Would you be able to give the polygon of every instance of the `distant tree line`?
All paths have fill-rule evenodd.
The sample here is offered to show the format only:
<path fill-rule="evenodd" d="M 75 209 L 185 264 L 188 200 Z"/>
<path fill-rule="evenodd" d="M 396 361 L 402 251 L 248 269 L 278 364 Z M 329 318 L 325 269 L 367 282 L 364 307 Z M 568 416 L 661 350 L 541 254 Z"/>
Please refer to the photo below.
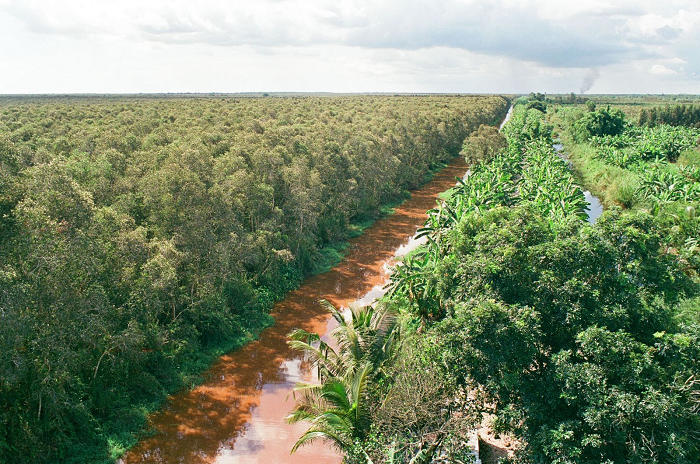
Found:
<path fill-rule="evenodd" d="M 639 114 L 638 125 L 644 127 L 653 127 L 665 124 L 673 126 L 682 126 L 700 128 L 700 105 L 669 105 L 662 107 L 653 107 L 649 109 L 642 109 Z"/>

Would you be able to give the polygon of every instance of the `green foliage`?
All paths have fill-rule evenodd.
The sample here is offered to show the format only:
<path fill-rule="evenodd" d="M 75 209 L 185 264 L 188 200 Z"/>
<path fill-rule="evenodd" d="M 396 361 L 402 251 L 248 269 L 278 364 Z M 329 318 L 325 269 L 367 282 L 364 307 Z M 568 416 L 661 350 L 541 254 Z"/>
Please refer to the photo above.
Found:
<path fill-rule="evenodd" d="M 616 148 L 611 144 L 605 144 L 596 148 L 595 158 L 601 160 L 606 164 L 619 167 L 625 169 L 638 169 L 638 167 L 643 161 L 642 156 L 637 152 L 630 150 L 621 150 Z"/>
<path fill-rule="evenodd" d="M 573 135 L 575 140 L 579 142 L 585 141 L 595 136 L 618 135 L 624 130 L 626 123 L 626 119 L 624 113 L 618 109 L 609 107 L 586 113 L 578 120 L 573 124 Z"/>
<path fill-rule="evenodd" d="M 627 168 L 631 167 L 643 161 L 661 161 L 676 162 L 680 154 L 695 147 L 700 136 L 700 131 L 681 127 L 673 127 L 666 125 L 650 128 L 631 128 L 616 136 L 598 136 L 590 138 L 589 143 L 598 148 L 601 158 L 610 164 L 616 165 Z"/>
<path fill-rule="evenodd" d="M 523 167 L 518 185 L 520 200 L 535 203 L 540 210 L 556 218 L 569 216 L 573 214 L 585 219 L 588 207 L 582 191 L 575 183 L 565 161 L 556 156 L 551 145 L 551 140 L 545 139 L 528 145 L 526 155 L 523 159 Z"/>
<path fill-rule="evenodd" d="M 377 217 L 383 205 L 404 198 L 407 190 L 422 183 L 433 169 L 457 155 L 467 134 L 504 114 L 508 102 L 502 97 L 354 97 L 326 98 L 0 98 L 0 431 L 0 462 L 98 462 L 134 443 L 146 411 L 157 406 L 169 392 L 191 385 L 216 355 L 244 344 L 272 322 L 268 312 L 274 302 L 311 272 L 318 272 L 340 256 L 340 243 L 352 232 L 352 225 Z"/>
<path fill-rule="evenodd" d="M 682 151 L 677 161 L 678 165 L 682 166 L 695 167 L 700 167 L 700 149 L 687 149 Z"/>
<path fill-rule="evenodd" d="M 508 143 L 508 151 L 512 154 L 518 154 L 523 152 L 527 143 L 541 139 L 547 140 L 551 140 L 551 135 L 554 127 L 545 122 L 544 114 L 536 109 L 527 109 L 520 105 L 516 105 L 509 123 L 504 127 L 502 132 L 506 136 Z"/>
<path fill-rule="evenodd" d="M 528 111 L 530 109 L 535 109 L 543 113 L 546 113 L 547 107 L 545 102 L 544 104 L 544 101 L 537 100 L 533 100 L 533 101 L 528 102 L 527 107 Z"/>
<path fill-rule="evenodd" d="M 685 210 L 700 199 L 698 184 L 700 177 L 697 160 L 699 154 L 696 145 L 700 132 L 696 129 L 658 125 L 654 127 L 628 128 L 618 136 L 591 137 L 589 144 L 596 148 L 591 149 L 589 145 L 580 145 L 574 148 L 572 158 L 586 183 L 609 203 L 616 203 L 627 208 L 643 206 L 655 214 L 667 230 L 668 243 L 681 257 L 688 273 L 696 275 L 698 266 L 697 234 Z"/>
<path fill-rule="evenodd" d="M 533 204 L 557 221 L 570 215 L 586 218 L 587 203 L 581 190 L 574 183 L 573 178 L 564 161 L 557 157 L 551 145 L 551 129 L 540 130 L 545 127 L 540 112 L 525 109 L 521 106 L 514 112 L 512 124 L 520 127 L 515 129 L 509 128 L 510 134 L 517 134 L 519 140 L 514 146 L 523 146 L 524 153 L 502 153 L 494 157 L 491 162 L 482 162 L 472 166 L 470 175 L 450 192 L 450 196 L 435 209 L 429 211 L 425 226 L 419 230 L 419 236 L 428 236 L 428 245 L 396 267 L 388 288 L 390 297 L 404 298 L 406 311 L 419 317 L 424 325 L 427 320 L 439 319 L 445 315 L 444 305 L 437 291 L 437 266 L 450 250 L 445 245 L 445 235 L 466 216 L 473 213 L 480 213 L 497 207 L 525 203 Z"/>
<path fill-rule="evenodd" d="M 364 439 L 369 426 L 369 417 L 365 399 L 368 379 L 373 367 L 370 363 L 365 363 L 342 380 L 325 379 L 320 386 L 308 387 L 303 394 L 302 403 L 297 405 L 288 418 L 288 422 L 310 421 L 311 427 L 297 441 L 291 451 L 295 452 L 299 447 L 319 439 L 329 442 L 340 451 L 348 450 L 355 439 Z M 294 391 L 298 393 L 301 387 L 297 387 Z"/>
<path fill-rule="evenodd" d="M 399 298 L 404 298 L 408 304 L 410 312 L 418 316 L 423 324 L 429 319 L 436 319 L 442 317 L 443 311 L 441 302 L 437 294 L 435 270 L 437 254 L 422 252 L 413 256 L 407 256 L 400 265 L 395 268 L 387 292 L 390 297 Z"/>
<path fill-rule="evenodd" d="M 666 232 L 667 241 L 674 251 L 677 253 L 686 272 L 697 277 L 698 270 L 700 270 L 700 218 L 697 217 L 696 210 L 699 206 L 697 202 L 689 205 L 683 202 L 678 202 L 665 205 L 658 210 L 657 219 Z"/>
<path fill-rule="evenodd" d="M 689 409 L 692 398 L 685 383 L 697 364 L 697 354 L 685 344 L 697 342 L 697 335 L 679 334 L 674 335 L 658 334 L 656 343 L 648 344 L 635 341 L 632 335 L 624 332 L 615 332 L 593 326 L 577 335 L 577 350 L 562 351 L 553 357 L 554 380 L 562 383 L 562 399 L 566 407 L 577 411 L 577 420 L 568 421 L 557 429 L 569 432 L 568 443 L 554 442 L 545 447 L 544 452 L 551 456 L 557 448 L 569 449 L 567 453 L 578 461 L 594 461 L 599 457 L 614 461 L 641 462 L 652 460 L 659 462 L 691 462 L 697 459 L 699 451 L 692 432 L 699 420 Z"/>
<path fill-rule="evenodd" d="M 319 439 L 326 440 L 341 451 L 349 450 L 355 441 L 366 438 L 371 425 L 368 398 L 369 383 L 375 378 L 383 363 L 392 357 L 395 347 L 399 340 L 399 332 L 396 328 L 394 314 L 383 307 L 372 307 L 352 308 L 349 321 L 329 303 L 323 302 L 339 325 L 331 333 L 337 346 L 337 350 L 320 340 L 319 335 L 297 330 L 289 335 L 291 347 L 304 352 L 313 366 L 318 369 L 319 384 L 299 383 L 293 393 L 301 397 L 287 420 L 291 423 L 306 421 L 311 423 L 310 429 L 301 436 L 292 449 L 292 453 L 303 445 Z"/>
<path fill-rule="evenodd" d="M 439 207 L 432 211 L 423 232 L 428 238 L 427 246 L 416 255 L 429 257 L 397 272 L 398 281 L 430 273 L 430 299 L 440 304 L 442 319 L 433 318 L 420 336 L 434 343 L 423 350 L 427 358 L 440 360 L 446 377 L 438 382 L 449 389 L 472 391 L 474 404 L 462 399 L 462 406 L 492 407 L 496 415 L 493 429 L 517 434 L 525 442 L 519 457 L 528 462 L 696 462 L 700 457 L 697 435 L 700 419 L 697 413 L 698 395 L 697 309 L 687 297 L 697 295 L 698 289 L 688 272 L 695 244 L 670 250 L 669 244 L 698 234 L 694 209 L 662 209 L 657 213 L 608 211 L 593 226 L 582 220 L 581 191 L 574 185 L 566 164 L 555 159 L 548 136 L 534 138 L 532 128 L 542 127 L 525 108 L 517 110 L 511 125 L 503 130 L 509 137 L 509 151 L 473 168 L 473 174 Z M 409 306 L 424 295 L 406 294 L 393 301 Z M 680 174 L 692 184 L 698 173 L 691 165 Z M 630 148 L 626 140 L 612 151 Z M 378 443 L 395 443 L 391 439 L 379 437 Z M 676 191 L 668 185 L 660 191 Z M 493 192 L 488 198 L 482 186 Z M 622 172 L 632 172 L 615 165 Z"/>
<path fill-rule="evenodd" d="M 593 136 L 587 141 L 590 145 L 601 148 L 606 147 L 619 149 L 631 146 L 634 142 L 634 138 L 631 131 L 626 131 L 620 134 L 616 135 Z"/>
<path fill-rule="evenodd" d="M 640 184 L 638 188 L 638 194 L 645 199 L 654 202 L 660 202 L 665 203 L 679 201 L 689 202 L 700 200 L 700 185 L 695 178 L 695 169 L 685 175 L 682 171 L 668 169 L 664 164 L 656 164 L 654 165 L 648 165 L 644 171 L 640 174 Z"/>
<path fill-rule="evenodd" d="M 682 152 L 688 149 L 695 147 L 700 137 L 700 130 L 688 129 L 680 127 L 674 127 L 663 125 L 652 129 L 646 128 L 636 131 L 637 135 L 634 148 L 644 160 L 650 161 L 659 160 L 665 160 L 672 163 L 676 161 Z"/>
<path fill-rule="evenodd" d="M 400 346 L 399 351 L 391 363 L 385 365 L 385 374 L 374 388 L 372 398 L 372 420 L 373 426 L 367 439 L 357 442 L 347 457 L 348 462 L 366 463 L 368 457 L 373 462 L 400 462 L 429 463 L 435 456 L 450 462 L 472 462 L 473 458 L 469 444 L 469 433 L 478 422 L 478 414 L 465 403 L 465 392 L 454 382 L 449 381 L 449 374 L 440 361 L 440 353 L 436 348 L 438 343 L 430 337 L 413 335 L 406 338 Z"/>
<path fill-rule="evenodd" d="M 673 257 L 665 256 L 661 232 L 649 215 L 606 214 L 595 227 L 572 218 L 556 230 L 533 208 L 515 207 L 467 217 L 454 232 L 453 254 L 442 270 L 444 288 L 454 304 L 453 315 L 442 322 L 437 328 L 449 368 L 458 381 L 484 389 L 489 401 L 497 405 L 498 427 L 521 434 L 527 441 L 526 453 L 539 462 L 587 462 L 644 460 L 656 455 L 693 462 L 700 451 L 692 438 L 698 419 L 688 407 L 693 396 L 682 389 L 698 361 L 693 353 L 685 352 L 677 365 L 666 354 L 680 355 L 679 347 L 665 353 L 658 345 L 658 332 L 674 332 L 671 307 L 692 287 Z M 638 404 L 649 405 L 640 410 L 629 408 Z M 674 447 L 668 450 L 663 443 L 674 442 Z M 694 336 L 676 332 L 672 337 Z"/>
<path fill-rule="evenodd" d="M 642 109 L 639 114 L 638 123 L 639 126 L 654 127 L 658 125 L 665 124 L 673 126 L 682 126 L 700 128 L 700 105 L 684 105 L 669 105 L 662 107 L 653 107 L 649 109 Z"/>
<path fill-rule="evenodd" d="M 481 125 L 476 131 L 464 140 L 461 153 L 467 161 L 474 162 L 488 162 L 507 145 L 505 139 L 494 126 Z"/>

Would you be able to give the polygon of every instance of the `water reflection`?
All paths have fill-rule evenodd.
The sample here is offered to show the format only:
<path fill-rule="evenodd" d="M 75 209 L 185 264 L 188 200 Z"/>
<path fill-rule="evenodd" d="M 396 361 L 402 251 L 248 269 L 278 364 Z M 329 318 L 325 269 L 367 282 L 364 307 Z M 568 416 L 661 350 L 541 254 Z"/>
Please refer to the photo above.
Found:
<path fill-rule="evenodd" d="M 303 423 L 288 425 L 284 419 L 293 406 L 292 389 L 299 380 L 314 380 L 314 372 L 299 353 L 291 351 L 286 344 L 286 335 L 297 327 L 327 335 L 333 327 L 327 313 L 317 302 L 322 297 L 338 307 L 343 307 L 371 292 L 367 299 L 380 294 L 388 276 L 388 264 L 392 261 L 395 250 L 403 245 L 402 254 L 415 246 L 408 240 L 424 222 L 426 211 L 434 206 L 438 194 L 454 185 L 456 177 L 461 177 L 468 167 L 462 158 L 457 158 L 424 187 L 413 192 L 412 198 L 398 208 L 393 215 L 378 221 L 361 236 L 351 240 L 348 253 L 342 263 L 327 273 L 310 278 L 300 287 L 274 306 L 275 325 L 264 331 L 258 340 L 237 351 L 221 357 L 208 372 L 205 383 L 191 391 L 174 395 L 163 409 L 151 417 L 149 422 L 156 432 L 154 436 L 144 439 L 123 460 L 124 464 L 139 463 L 339 463 L 343 458 L 320 442 L 301 449 L 290 457 L 289 450 L 309 425 Z"/>
<path fill-rule="evenodd" d="M 603 206 L 599 199 L 589 191 L 584 191 L 584 196 L 588 206 L 587 214 L 589 223 L 594 224 L 603 211 Z M 553 147 L 559 157 L 568 163 L 571 168 L 572 164 L 567 154 L 563 150 L 563 145 L 560 143 L 554 143 Z"/>
<path fill-rule="evenodd" d="M 585 200 L 586 200 L 588 204 L 588 220 L 591 224 L 595 223 L 598 218 L 603 212 L 603 206 L 598 197 L 592 195 L 590 191 L 584 191 Z"/>

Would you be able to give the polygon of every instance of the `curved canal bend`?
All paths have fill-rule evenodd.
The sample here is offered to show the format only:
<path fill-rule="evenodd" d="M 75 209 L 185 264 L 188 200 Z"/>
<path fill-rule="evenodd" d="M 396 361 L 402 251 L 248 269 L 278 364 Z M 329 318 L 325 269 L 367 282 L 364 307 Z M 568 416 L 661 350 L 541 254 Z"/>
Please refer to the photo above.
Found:
<path fill-rule="evenodd" d="M 337 307 L 342 307 L 364 296 L 376 294 L 388 278 L 387 267 L 393 260 L 396 250 L 406 245 L 426 218 L 426 211 L 434 207 L 437 195 L 455 185 L 455 177 L 463 177 L 468 165 L 461 157 L 457 157 L 425 186 L 412 192 L 412 196 L 391 215 L 377 221 L 360 236 L 350 240 L 347 254 L 343 261 L 329 272 L 311 277 L 275 305 L 272 313 L 276 323 L 261 333 L 258 340 L 220 358 L 207 373 L 205 382 L 193 390 L 174 394 L 162 410 L 149 417 L 149 425 L 156 430 L 156 434 L 141 441 L 122 459 L 121 463 L 277 463 L 338 463 L 342 458 L 326 445 L 320 442 L 302 448 L 290 456 L 290 449 L 298 438 L 309 426 L 305 423 L 289 426 L 284 419 L 293 407 L 294 401 L 290 394 L 297 381 L 312 379 L 312 369 L 302 361 L 300 354 L 289 349 L 286 343 L 286 335 L 296 327 L 326 335 L 331 329 L 328 313 L 317 302 L 323 297 Z"/>

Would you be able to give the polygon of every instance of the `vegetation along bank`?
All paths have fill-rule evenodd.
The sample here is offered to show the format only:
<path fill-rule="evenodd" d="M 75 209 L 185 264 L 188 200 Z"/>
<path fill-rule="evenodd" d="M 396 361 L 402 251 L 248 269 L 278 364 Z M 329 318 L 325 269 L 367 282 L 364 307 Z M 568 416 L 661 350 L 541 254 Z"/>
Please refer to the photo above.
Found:
<path fill-rule="evenodd" d="M 504 139 L 493 133 L 465 140 L 465 153 L 475 161 L 470 175 L 433 210 L 422 231 L 429 241 L 395 269 L 387 296 L 376 307 L 358 308 L 334 333 L 337 348 L 315 343 L 315 335 L 297 331 L 291 335 L 291 345 L 306 352 L 319 369 L 321 384 L 299 386 L 304 393 L 289 420 L 310 422 L 309 430 L 297 444 L 323 438 L 344 452 L 347 462 L 468 462 L 468 435 L 488 412 L 493 431 L 517 437 L 520 446 L 511 461 L 543 463 L 663 462 L 693 463 L 700 461 L 700 301 L 698 297 L 698 225 L 695 169 L 699 169 L 698 130 L 661 125 L 648 130 L 628 122 L 623 112 L 611 107 L 547 105 L 543 98 L 519 99 L 511 120 L 503 129 Z M 604 200 L 609 209 L 593 224 L 588 223 L 581 183 Z M 555 128 L 553 121 L 574 164 L 574 171 L 554 153 L 552 135 Z"/>
<path fill-rule="evenodd" d="M 508 107 L 508 100 L 495 96 L 357 96 L 345 97 L 249 98 L 3 97 L 0 101 L 0 462 L 108 462 L 134 443 L 137 431 L 143 427 L 146 413 L 159 405 L 169 392 L 193 385 L 214 356 L 243 345 L 273 321 L 268 312 L 273 302 L 308 275 L 325 269 L 339 257 L 340 243 L 381 212 L 381 206 L 404 199 L 408 190 L 424 182 L 429 173 L 458 153 L 465 137 L 481 125 L 497 123 Z"/>

